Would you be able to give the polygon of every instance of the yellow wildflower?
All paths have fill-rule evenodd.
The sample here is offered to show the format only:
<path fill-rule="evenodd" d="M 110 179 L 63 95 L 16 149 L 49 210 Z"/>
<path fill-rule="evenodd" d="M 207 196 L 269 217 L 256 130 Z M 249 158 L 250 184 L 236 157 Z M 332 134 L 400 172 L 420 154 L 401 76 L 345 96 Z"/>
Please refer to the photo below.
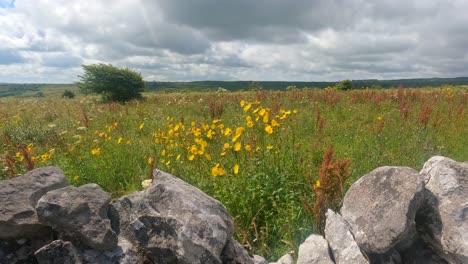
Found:
<path fill-rule="evenodd" d="M 234 146 L 234 151 L 236 151 L 236 152 L 241 150 L 242 145 L 241 142 L 236 142 Z"/>
<path fill-rule="evenodd" d="M 212 168 L 212 176 L 221 176 L 225 174 L 225 170 L 221 167 L 219 163 L 215 163 L 217 164 Z"/>
<path fill-rule="evenodd" d="M 193 155 L 191 155 L 188 157 L 189 161 L 193 161 L 195 157 L 195 155 L 191 154 Z"/>
<path fill-rule="evenodd" d="M 227 136 L 231 135 L 232 133 L 232 129 L 230 128 L 226 128 L 224 131 L 224 135 Z"/>
<path fill-rule="evenodd" d="M 122 136 L 121 138 L 120 136 L 117 141 L 117 144 L 121 144 L 123 140 Z"/>
<path fill-rule="evenodd" d="M 246 103 L 245 100 L 241 100 L 240 102 L 240 106 L 243 107 L 245 104 Z"/>
<path fill-rule="evenodd" d="M 207 133 L 207 138 L 208 138 L 212 139 L 215 133 L 215 132 L 210 129 Z"/>
<path fill-rule="evenodd" d="M 264 124 L 265 122 L 265 124 L 269 122 L 269 114 L 267 111 L 267 114 L 266 112 L 264 116 L 263 114 L 263 119 L 262 120 Z"/>
<path fill-rule="evenodd" d="M 142 130 L 144 128 L 145 124 L 143 123 L 142 122 L 139 126 L 139 129 Z"/>
<path fill-rule="evenodd" d="M 95 148 L 97 149 L 92 149 L 91 152 L 91 154 L 96 156 L 101 154 L 101 152 L 100 148 Z"/>
<path fill-rule="evenodd" d="M 280 125 L 274 118 L 271 122 L 271 126 L 274 127 L 279 127 Z"/>
<path fill-rule="evenodd" d="M 274 148 L 272 145 L 267 145 L 266 149 L 267 147 L 267 150 L 270 150 Z"/>
<path fill-rule="evenodd" d="M 211 155 L 207 154 L 205 156 L 208 161 L 211 161 L 212 159 Z"/>
<path fill-rule="evenodd" d="M 223 147 L 225 148 L 223 149 L 230 149 L 231 147 L 232 146 L 228 143 L 224 143 Z"/>
<path fill-rule="evenodd" d="M 74 175 L 74 179 L 73 177 L 74 181 L 78 181 L 80 178 L 80 176 L 76 175 L 75 177 Z"/>
<path fill-rule="evenodd" d="M 250 109 L 252 105 L 250 104 L 252 103 L 248 103 L 243 107 L 243 111 L 246 112 Z"/>
<path fill-rule="evenodd" d="M 239 165 L 237 164 L 235 164 L 233 168 L 233 172 L 236 176 L 239 172 Z"/>
<path fill-rule="evenodd" d="M 248 144 L 246 144 L 244 148 L 245 148 L 246 151 L 251 151 L 252 150 L 252 146 Z"/>
<path fill-rule="evenodd" d="M 151 165 L 152 165 L 154 161 L 152 157 L 149 157 L 148 160 L 148 164 Z"/>
<path fill-rule="evenodd" d="M 264 130 L 265 130 L 266 133 L 271 135 L 273 132 L 273 127 L 271 125 L 267 125 Z"/>

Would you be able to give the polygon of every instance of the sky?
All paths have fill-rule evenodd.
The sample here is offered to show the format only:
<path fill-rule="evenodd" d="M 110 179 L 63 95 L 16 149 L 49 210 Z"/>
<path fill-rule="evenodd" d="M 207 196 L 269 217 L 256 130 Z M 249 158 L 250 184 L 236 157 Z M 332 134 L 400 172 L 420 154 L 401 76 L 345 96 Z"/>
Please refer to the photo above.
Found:
<path fill-rule="evenodd" d="M 146 81 L 250 80 L 257 81 L 336 81 L 346 79 L 385 79 L 468 76 L 468 0 L 213 0 L 0 0 L 0 82 L 21 83 L 68 83 L 78 81 L 83 71 L 81 66 L 96 63 L 108 63 L 140 72 Z"/>

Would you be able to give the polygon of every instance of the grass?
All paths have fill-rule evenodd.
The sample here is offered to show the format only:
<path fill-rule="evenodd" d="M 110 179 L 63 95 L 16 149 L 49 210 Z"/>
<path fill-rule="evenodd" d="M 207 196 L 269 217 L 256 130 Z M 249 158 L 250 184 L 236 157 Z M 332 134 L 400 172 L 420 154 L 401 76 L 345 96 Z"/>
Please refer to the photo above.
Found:
<path fill-rule="evenodd" d="M 443 155 L 459 161 L 468 160 L 468 108 L 468 90 L 463 87 L 443 87 L 435 89 L 365 90 L 341 92 L 330 89 L 320 90 L 267 91 L 226 93 L 146 93 L 144 101 L 125 104 L 100 104 L 98 97 L 79 97 L 72 100 L 56 97 L 34 98 L 0 98 L 1 164 L 0 179 L 7 179 L 23 173 L 29 168 L 53 165 L 63 168 L 70 184 L 77 186 L 92 182 L 100 185 L 115 198 L 142 189 L 141 182 L 149 178 L 152 168 L 159 168 L 185 180 L 221 201 L 235 219 L 237 239 L 254 252 L 274 260 L 286 252 L 293 250 L 311 233 L 321 231 L 315 229 L 315 219 L 303 205 L 315 202 L 315 187 L 325 151 L 333 145 L 336 158 L 350 160 L 350 177 L 345 188 L 359 177 L 380 166 L 387 165 L 408 166 L 418 170 L 432 155 Z"/>

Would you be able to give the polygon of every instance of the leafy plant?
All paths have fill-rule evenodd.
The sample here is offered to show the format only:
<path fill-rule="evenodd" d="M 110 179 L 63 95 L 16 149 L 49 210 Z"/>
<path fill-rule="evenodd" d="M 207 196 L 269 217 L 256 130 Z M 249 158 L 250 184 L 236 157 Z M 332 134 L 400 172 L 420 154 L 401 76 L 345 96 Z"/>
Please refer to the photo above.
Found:
<path fill-rule="evenodd" d="M 103 101 L 107 102 L 111 101 L 124 102 L 134 99 L 142 98 L 141 93 L 144 89 L 144 83 L 141 74 L 126 68 L 125 69 L 116 67 L 110 64 L 104 64 L 100 64 L 84 65 L 82 66 L 85 72 L 83 76 L 78 76 L 82 79 L 77 84 L 81 91 L 86 94 L 93 93 L 101 94 Z"/>

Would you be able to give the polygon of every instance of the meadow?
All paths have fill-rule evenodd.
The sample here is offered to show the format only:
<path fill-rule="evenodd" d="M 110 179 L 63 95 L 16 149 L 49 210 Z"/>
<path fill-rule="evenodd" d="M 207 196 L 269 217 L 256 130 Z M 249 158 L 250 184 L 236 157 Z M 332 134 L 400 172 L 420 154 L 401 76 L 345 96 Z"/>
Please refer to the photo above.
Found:
<path fill-rule="evenodd" d="M 295 89 L 288 91 L 153 93 L 144 94 L 145 100 L 125 104 L 99 103 L 99 97 L 79 96 L 72 100 L 55 97 L 33 98 L 0 98 L 0 170 L 0 179 L 8 179 L 33 168 L 52 165 L 62 167 L 70 183 L 77 186 L 88 183 L 98 183 L 115 198 L 142 189 L 142 181 L 149 179 L 153 169 L 157 168 L 181 178 L 222 202 L 235 220 L 236 238 L 253 252 L 273 259 L 296 248 L 311 233 L 320 231 L 320 217 L 314 209 L 325 206 L 339 207 L 339 200 L 348 186 L 361 176 L 382 165 L 408 166 L 419 170 L 427 159 L 435 155 L 442 155 L 460 161 L 468 161 L 468 87 L 445 86 L 440 88 L 420 89 L 401 89 L 337 91 L 331 88 L 321 89 Z M 328 181 L 326 172 L 338 164 L 344 165 L 329 177 L 339 177 Z M 330 156 L 331 146 L 335 152 Z"/>

